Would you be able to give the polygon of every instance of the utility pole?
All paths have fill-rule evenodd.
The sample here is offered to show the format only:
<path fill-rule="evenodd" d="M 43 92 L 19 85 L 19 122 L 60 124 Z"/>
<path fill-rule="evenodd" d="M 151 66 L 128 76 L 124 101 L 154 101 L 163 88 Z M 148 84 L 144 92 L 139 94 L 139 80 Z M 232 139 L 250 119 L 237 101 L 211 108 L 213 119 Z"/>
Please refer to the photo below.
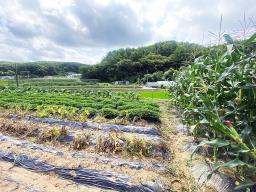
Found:
<path fill-rule="evenodd" d="M 15 77 L 17 89 L 19 87 L 18 76 L 18 74 L 17 63 L 15 63 Z"/>
<path fill-rule="evenodd" d="M 146 79 L 148 85 L 148 70 L 147 69 L 147 73 L 146 77 L 147 77 Z"/>

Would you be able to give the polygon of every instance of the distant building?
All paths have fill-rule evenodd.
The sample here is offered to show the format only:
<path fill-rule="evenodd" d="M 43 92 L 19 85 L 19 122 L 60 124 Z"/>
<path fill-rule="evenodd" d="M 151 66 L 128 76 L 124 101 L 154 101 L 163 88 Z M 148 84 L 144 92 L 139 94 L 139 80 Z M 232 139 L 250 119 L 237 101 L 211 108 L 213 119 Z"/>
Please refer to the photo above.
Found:
<path fill-rule="evenodd" d="M 15 79 L 15 77 L 13 76 L 0 76 L 0 80 L 1 79 L 5 80 L 3 79 L 7 80 L 10 79 L 8 80 Z"/>
<path fill-rule="evenodd" d="M 147 82 L 145 85 L 145 86 L 150 87 L 156 87 L 157 88 L 162 86 L 166 87 L 170 87 L 175 85 L 176 83 L 172 81 L 157 81 L 155 82 Z"/>
<path fill-rule="evenodd" d="M 72 78 L 70 79 L 75 78 L 81 78 L 82 74 L 80 74 L 72 72 L 67 72 L 66 75 L 67 78 Z"/>
<path fill-rule="evenodd" d="M 128 81 L 115 81 L 111 83 L 114 85 L 129 85 L 131 83 Z"/>

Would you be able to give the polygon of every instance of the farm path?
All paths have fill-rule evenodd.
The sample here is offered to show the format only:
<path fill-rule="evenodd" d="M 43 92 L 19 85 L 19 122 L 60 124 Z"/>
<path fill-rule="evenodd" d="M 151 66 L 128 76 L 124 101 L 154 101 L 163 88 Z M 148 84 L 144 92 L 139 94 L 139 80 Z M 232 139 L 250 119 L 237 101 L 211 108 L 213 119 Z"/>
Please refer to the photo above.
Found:
<path fill-rule="evenodd" d="M 170 102 L 162 101 L 159 102 L 161 113 L 161 125 L 160 129 L 162 137 L 167 143 L 170 149 L 171 157 L 168 163 L 167 167 L 167 171 L 169 174 L 170 185 L 171 191 L 194 192 L 213 192 L 220 191 L 224 192 L 228 191 L 223 189 L 230 185 L 226 183 L 230 181 L 219 176 L 215 176 L 210 182 L 206 181 L 207 173 L 208 169 L 207 160 L 203 155 L 198 154 L 194 155 L 193 161 L 191 161 L 191 154 L 196 146 L 195 142 L 193 137 L 188 134 L 187 127 L 182 124 L 181 117 L 178 110 Z"/>
<path fill-rule="evenodd" d="M 161 112 L 161 123 L 160 130 L 164 139 L 167 143 L 170 149 L 171 157 L 168 163 L 168 173 L 171 184 L 170 185 L 172 191 L 197 192 L 201 192 L 201 190 L 198 186 L 193 177 L 191 171 L 189 164 L 190 157 L 190 153 L 183 150 L 184 144 L 188 140 L 192 140 L 189 136 L 177 133 L 177 126 L 181 126 L 180 117 L 178 114 L 178 110 L 176 110 L 174 106 L 169 102 L 165 101 L 159 101 L 160 108 Z"/>

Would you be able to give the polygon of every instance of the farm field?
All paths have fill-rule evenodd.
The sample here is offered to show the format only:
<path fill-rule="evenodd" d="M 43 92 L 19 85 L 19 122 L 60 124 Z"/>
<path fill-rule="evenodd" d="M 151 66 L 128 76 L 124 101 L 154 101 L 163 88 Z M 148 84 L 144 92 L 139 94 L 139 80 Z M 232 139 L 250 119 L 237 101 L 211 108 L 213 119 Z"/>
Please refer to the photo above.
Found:
<path fill-rule="evenodd" d="M 49 78 L 39 78 L 25 79 L 23 78 L 19 79 L 19 86 L 25 88 L 31 87 L 34 88 L 60 88 L 58 89 L 65 88 L 73 89 L 80 88 L 103 88 L 101 89 L 108 88 L 132 88 L 140 88 L 140 86 L 138 85 L 114 85 L 110 83 L 97 83 L 82 81 L 81 80 L 77 78 L 57 77 L 53 77 Z M 0 80 L 0 86 L 16 87 L 16 82 L 13 78 L 8 80 Z"/>
<path fill-rule="evenodd" d="M 125 91 L 83 90 L 72 91 L 68 90 L 28 88 L 12 89 L 7 88 L 0 91 L 0 145 L 1 149 L 0 155 L 12 163 L 19 162 L 11 174 L 7 172 L 8 163 L 1 163 L 0 168 L 16 182 L 21 182 L 20 188 L 28 188 L 27 184 L 31 182 L 31 189 L 45 187 L 44 179 L 52 176 L 46 176 L 41 172 L 49 172 L 55 175 L 51 185 L 46 188 L 57 191 L 67 184 L 70 190 L 78 191 L 83 189 L 90 191 L 112 190 L 117 191 L 159 191 L 172 188 L 179 189 L 183 188 L 181 183 L 192 182 L 189 178 L 179 181 L 178 185 L 172 186 L 171 180 L 181 176 L 169 174 L 169 166 L 178 162 L 171 162 L 173 153 L 170 147 L 171 130 L 175 128 L 175 124 L 169 126 L 168 119 L 162 120 L 162 114 L 168 114 L 168 100 L 147 98 L 147 94 L 142 97 L 136 92 Z M 28 175 L 28 171 L 17 167 L 29 168 L 35 171 L 34 176 L 38 177 L 38 182 L 42 180 L 39 186 L 37 182 L 19 180 L 14 174 Z M 65 182 L 57 188 L 54 188 L 54 183 L 58 182 L 65 177 Z M 34 164 L 38 160 L 43 161 L 43 164 Z M 148 92 L 141 89 L 140 94 Z M 162 92 L 155 92 L 161 95 Z M 0 182 L 0 186 L 5 184 Z M 11 182 L 11 186 L 16 184 Z"/>
<path fill-rule="evenodd" d="M 3 161 L 0 166 L 2 172 L 9 176 L 7 169 L 12 162 L 19 167 L 12 172 L 10 184 L 21 183 L 20 188 L 29 188 L 27 183 L 32 183 L 31 189 L 37 186 L 42 189 L 46 187 L 43 181 L 39 184 L 34 181 L 25 181 L 16 177 L 17 172 L 23 175 L 28 174 L 27 170 L 33 170 L 39 181 L 51 177 L 53 184 L 49 186 L 52 191 L 57 191 L 67 185 L 74 191 L 78 190 L 99 191 L 103 190 L 122 191 L 200 191 L 197 181 L 203 176 L 206 182 L 210 181 L 210 185 L 203 186 L 205 190 L 209 191 L 213 188 L 243 189 L 247 188 L 254 190 L 255 184 L 255 131 L 251 128 L 255 123 L 255 80 L 254 76 L 255 66 L 255 54 L 243 56 L 238 46 L 233 48 L 235 56 L 228 52 L 220 52 L 216 55 L 208 55 L 200 61 L 193 63 L 179 72 L 175 79 L 176 84 L 168 90 L 160 89 L 146 89 L 141 87 L 123 86 L 116 86 L 108 84 L 78 84 L 73 80 L 53 81 L 53 87 L 43 80 L 35 80 L 34 86 L 28 86 L 27 82 L 21 82 L 20 87 L 16 88 L 5 80 L 0 81 L 1 86 L 0 93 L 0 156 Z M 54 185 L 62 180 L 66 181 L 59 187 L 54 189 Z M 0 182 L 0 187 L 6 185 L 4 177 Z M 250 44 L 256 36 L 255 35 L 245 43 Z M 219 175 L 225 173 L 225 179 L 220 179 Z M 221 59 L 222 65 L 215 61 Z M 236 64 L 244 63 L 244 66 Z"/>
<path fill-rule="evenodd" d="M 135 116 L 145 120 L 159 121 L 159 111 L 158 106 L 156 103 L 139 99 L 139 95 L 132 92 L 127 92 L 91 91 L 86 91 L 79 93 L 66 93 L 62 91 L 28 90 L 21 90 L 17 91 L 8 89 L 1 91 L 0 99 L 1 97 L 0 106 L 6 109 L 14 109 L 15 111 L 26 112 L 32 112 L 41 117 L 52 117 L 73 120 L 85 120 L 90 117 L 95 117 L 98 115 L 109 119 L 118 118 L 124 118 L 131 121 Z"/>
<path fill-rule="evenodd" d="M 158 0 L 145 1 L 97 0 L 49 0 L 7 0 L 1 1 L 0 12 L 0 176 L 0 192 L 160 192 L 256 192 L 256 14 L 256 4 L 251 0 L 192 1 Z"/>
<path fill-rule="evenodd" d="M 170 149 L 161 135 L 160 129 L 160 107 L 158 102 L 151 100 L 143 100 L 137 93 L 129 92 L 94 91 L 82 91 L 70 92 L 57 90 L 21 89 L 14 90 L 8 89 L 2 89 L 0 96 L 0 108 L 1 113 L 0 124 L 1 156 L 8 158 L 10 163 L 13 159 L 20 159 L 19 166 L 23 167 L 26 165 L 30 167 L 34 160 L 38 158 L 45 162 L 44 165 L 32 166 L 34 171 L 39 172 L 46 166 L 61 167 L 72 170 L 77 173 L 84 168 L 89 172 L 83 173 L 81 171 L 81 179 L 76 181 L 78 183 L 84 182 L 91 187 L 97 187 L 93 191 L 101 188 L 104 189 L 132 191 L 150 191 L 155 188 L 168 189 L 170 185 L 166 174 L 168 163 L 170 159 Z M 82 178 L 86 178 L 96 170 L 98 175 L 94 175 L 92 182 Z M 66 178 L 71 173 L 67 172 L 61 174 L 59 172 L 51 171 L 60 176 Z M 107 178 L 105 177 L 106 171 L 110 174 Z M 76 179 L 70 176 L 69 176 L 70 180 Z"/>
<path fill-rule="evenodd" d="M 149 91 L 143 91 L 137 90 L 139 91 L 135 91 L 135 93 L 139 94 L 140 98 L 144 98 L 159 99 L 169 99 L 170 97 L 170 93 L 168 91 L 160 90 L 162 91 L 157 90 L 153 91 L 155 90 Z"/>

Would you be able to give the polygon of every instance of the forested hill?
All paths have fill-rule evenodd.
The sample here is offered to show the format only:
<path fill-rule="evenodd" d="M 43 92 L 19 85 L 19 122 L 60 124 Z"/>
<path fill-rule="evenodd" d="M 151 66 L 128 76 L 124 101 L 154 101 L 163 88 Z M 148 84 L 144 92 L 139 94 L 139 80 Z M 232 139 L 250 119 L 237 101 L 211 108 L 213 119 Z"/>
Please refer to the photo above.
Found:
<path fill-rule="evenodd" d="M 81 66 L 88 66 L 86 65 L 81 63 L 73 62 L 66 62 L 46 61 L 37 61 L 39 62 L 34 62 L 16 63 L 17 64 L 18 74 L 20 75 L 29 73 L 31 77 L 40 77 L 58 75 L 64 75 L 68 72 L 73 72 L 78 73 L 81 71 L 79 70 Z M 1 63 L 0 61 L 0 75 L 13 75 L 15 74 L 15 62 L 6 62 L 2 61 Z"/>
<path fill-rule="evenodd" d="M 167 41 L 154 44 L 149 46 L 137 48 L 131 48 L 121 49 L 109 52 L 103 59 L 99 64 L 94 65 L 87 67 L 81 69 L 82 74 L 82 78 L 86 79 L 95 78 L 105 81 L 127 80 L 135 82 L 139 79 L 144 80 L 146 78 L 150 80 L 158 80 L 163 79 L 170 78 L 169 74 L 172 74 L 172 70 L 168 71 L 170 69 L 176 69 L 191 62 L 193 59 L 201 54 L 203 50 L 203 47 L 196 44 L 180 42 L 172 41 Z"/>

